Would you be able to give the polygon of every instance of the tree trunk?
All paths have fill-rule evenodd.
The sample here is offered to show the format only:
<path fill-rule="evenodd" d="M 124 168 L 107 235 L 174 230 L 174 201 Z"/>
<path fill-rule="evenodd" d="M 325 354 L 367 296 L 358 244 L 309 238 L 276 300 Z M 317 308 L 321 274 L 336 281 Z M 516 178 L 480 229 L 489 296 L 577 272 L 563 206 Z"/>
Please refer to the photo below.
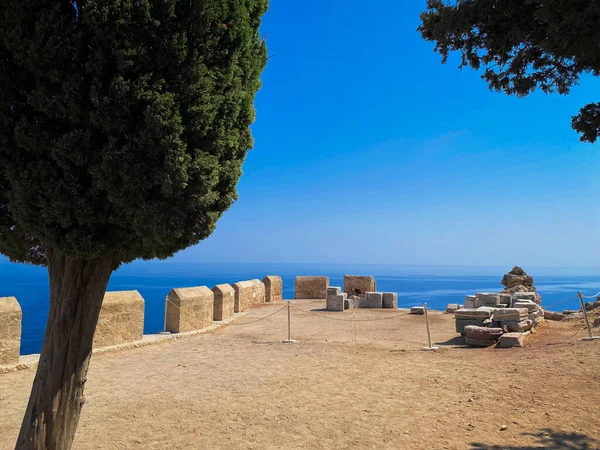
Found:
<path fill-rule="evenodd" d="M 16 449 L 57 450 L 68 450 L 72 444 L 83 404 L 85 400 L 83 394 L 91 353 L 93 339 L 103 299 L 109 279 L 114 267 L 112 255 L 92 260 L 74 259 L 63 255 L 52 249 L 48 249 L 46 253 L 48 265 L 50 292 L 50 307 L 43 345 L 37 370 L 29 400 L 16 445 Z"/>

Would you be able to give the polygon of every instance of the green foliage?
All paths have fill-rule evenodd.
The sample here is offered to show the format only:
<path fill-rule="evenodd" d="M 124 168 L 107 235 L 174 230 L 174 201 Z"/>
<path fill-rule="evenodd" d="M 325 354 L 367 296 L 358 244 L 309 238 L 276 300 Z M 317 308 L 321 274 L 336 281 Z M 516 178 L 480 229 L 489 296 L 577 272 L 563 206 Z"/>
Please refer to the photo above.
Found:
<path fill-rule="evenodd" d="M 577 83 L 581 74 L 590 73 L 597 77 L 600 73 L 600 2 L 593 0 L 458 0 L 452 3 L 441 0 L 428 0 L 426 11 L 421 14 L 421 24 L 419 30 L 423 38 L 436 43 L 435 50 L 441 54 L 443 63 L 447 62 L 448 54 L 457 50 L 461 55 L 460 68 L 469 66 L 477 70 L 484 67 L 483 78 L 491 89 L 524 97 L 538 88 L 546 93 L 568 94 L 572 86 Z M 593 103 L 582 108 L 572 121 L 573 128 L 581 134 L 580 141 L 595 142 L 600 133 L 600 103 Z"/>
<path fill-rule="evenodd" d="M 69 256 L 90 259 L 112 252 L 120 263 L 139 258 L 164 258 L 211 235 L 219 218 L 236 198 L 236 186 L 247 151 L 253 146 L 250 126 L 254 119 L 253 99 L 260 86 L 260 75 L 266 63 L 266 46 L 258 31 L 269 0 L 8 0 L 0 2 L 0 251 L 13 260 L 45 264 L 44 248 L 55 248 Z"/>

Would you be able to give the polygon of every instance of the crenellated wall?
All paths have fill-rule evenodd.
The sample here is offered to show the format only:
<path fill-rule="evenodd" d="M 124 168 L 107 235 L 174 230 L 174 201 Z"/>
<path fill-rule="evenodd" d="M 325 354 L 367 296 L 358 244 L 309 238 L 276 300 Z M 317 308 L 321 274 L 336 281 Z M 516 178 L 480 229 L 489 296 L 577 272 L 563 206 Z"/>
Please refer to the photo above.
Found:
<path fill-rule="evenodd" d="M 267 276 L 264 282 L 257 279 L 239 282 L 232 285 L 222 284 L 214 286 L 212 290 L 205 286 L 172 289 L 166 297 L 165 312 L 165 330 L 174 333 L 179 333 L 202 330 L 213 325 L 213 321 L 221 322 L 234 318 L 234 312 L 245 311 L 250 307 L 272 301 L 281 300 L 282 284 L 281 278 L 277 276 Z M 92 347 L 96 349 L 127 344 L 139 345 L 143 338 L 145 301 L 137 290 L 106 292 L 104 298 Z M 0 297 L 0 366 L 19 364 L 21 337 L 22 313 L 17 299 L 13 297 Z"/>

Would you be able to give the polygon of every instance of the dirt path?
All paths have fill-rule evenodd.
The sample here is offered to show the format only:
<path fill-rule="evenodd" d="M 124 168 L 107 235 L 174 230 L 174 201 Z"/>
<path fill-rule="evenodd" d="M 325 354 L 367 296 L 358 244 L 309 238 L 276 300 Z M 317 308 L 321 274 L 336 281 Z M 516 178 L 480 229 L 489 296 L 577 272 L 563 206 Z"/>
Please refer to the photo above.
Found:
<path fill-rule="evenodd" d="M 74 447 L 78 449 L 264 449 L 371 448 L 433 449 L 600 448 L 600 342 L 581 342 L 581 324 L 548 323 L 528 341 L 528 348 L 503 350 L 458 348 L 452 315 L 432 313 L 432 333 L 441 350 L 435 353 L 421 352 L 426 336 L 423 317 L 408 315 L 386 319 L 403 311 L 379 310 L 358 310 L 356 319 L 385 319 L 356 323 L 356 344 L 352 322 L 322 318 L 351 319 L 352 313 L 304 312 L 292 309 L 293 344 L 280 343 L 286 337 L 287 315 L 284 310 L 262 321 L 241 325 L 277 311 L 282 303 L 256 308 L 236 323 L 207 334 L 183 340 L 109 354 L 94 355 L 91 365 L 83 414 Z M 13 448 L 35 371 L 28 370 L 0 375 L 0 449 Z M 322 308 L 323 302 L 303 301 L 295 304 L 305 310 Z"/>

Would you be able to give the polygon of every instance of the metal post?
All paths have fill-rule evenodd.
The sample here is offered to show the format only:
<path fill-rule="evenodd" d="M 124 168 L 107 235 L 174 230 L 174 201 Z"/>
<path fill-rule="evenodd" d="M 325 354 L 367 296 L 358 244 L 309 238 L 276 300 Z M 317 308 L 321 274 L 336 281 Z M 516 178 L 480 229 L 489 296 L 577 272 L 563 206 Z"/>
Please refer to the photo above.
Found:
<path fill-rule="evenodd" d="M 588 337 L 582 339 L 585 341 L 600 339 L 600 336 L 593 336 L 587 313 L 583 299 L 582 293 L 578 291 L 578 296 L 580 300 L 581 307 L 584 317 L 588 332 Z"/>
<path fill-rule="evenodd" d="M 424 352 L 425 351 L 434 351 L 439 349 L 438 347 L 434 347 L 432 346 L 430 330 L 429 322 L 428 317 L 428 312 L 426 303 L 423 304 L 424 313 L 426 321 L 426 325 L 428 338 L 428 347 L 423 347 Z"/>
<path fill-rule="evenodd" d="M 285 343 L 293 343 L 297 341 L 291 339 L 291 316 L 290 301 L 289 299 L 287 304 L 288 320 L 288 339 L 283 341 Z"/>

